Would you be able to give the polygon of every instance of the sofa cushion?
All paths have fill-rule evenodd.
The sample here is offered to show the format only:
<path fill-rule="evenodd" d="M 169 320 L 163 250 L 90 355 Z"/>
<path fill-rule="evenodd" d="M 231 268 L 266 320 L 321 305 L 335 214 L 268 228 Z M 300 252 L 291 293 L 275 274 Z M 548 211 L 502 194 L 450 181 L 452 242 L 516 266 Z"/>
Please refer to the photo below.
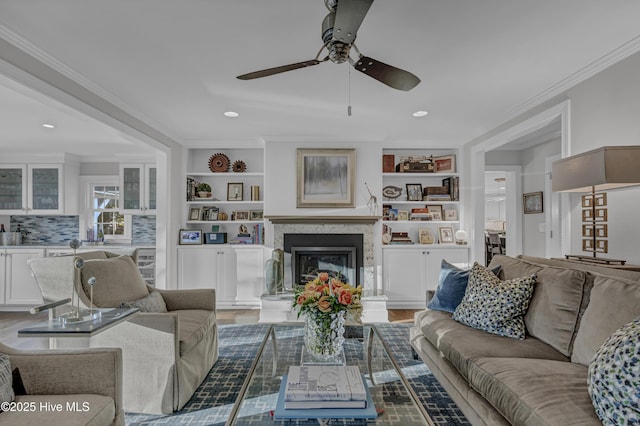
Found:
<path fill-rule="evenodd" d="M 534 359 L 512 358 L 479 358 L 469 368 L 469 381 L 471 386 L 488 400 L 511 424 L 532 426 L 543 425 L 601 425 L 592 406 L 587 390 L 587 368 L 581 365 L 568 362 Z"/>
<path fill-rule="evenodd" d="M 523 317 L 527 310 L 533 292 L 536 279 L 535 274 L 529 276 L 502 281 L 489 270 L 476 262 L 472 268 L 469 278 L 469 282 L 463 299 L 452 315 L 454 319 L 472 327 L 503 336 L 519 339 L 525 339 L 525 329 Z"/>
<path fill-rule="evenodd" d="M 429 302 L 427 308 L 434 310 L 440 310 L 453 313 L 462 300 L 466 290 L 470 273 L 469 269 L 461 269 L 449 263 L 443 259 L 441 263 L 441 267 L 439 277 L 439 283 L 434 296 Z M 490 270 L 497 275 L 502 267 L 498 265 L 496 268 Z"/>
<path fill-rule="evenodd" d="M 148 296 L 134 301 L 127 302 L 123 302 L 120 307 L 127 308 L 138 308 L 142 312 L 149 312 L 164 313 L 168 312 L 167 309 L 166 304 L 160 292 L 156 291 L 150 291 Z"/>
<path fill-rule="evenodd" d="M 13 401 L 15 396 L 12 385 L 12 373 L 10 364 L 10 360 L 9 356 L 4 354 L 0 354 L 0 403 L 5 403 Z"/>
<path fill-rule="evenodd" d="M 204 338 L 205 334 L 210 333 L 215 324 L 216 320 L 215 312 L 204 310 L 179 310 L 171 312 L 178 314 L 179 320 L 179 335 L 180 355 L 186 354 L 200 342 Z"/>
<path fill-rule="evenodd" d="M 443 353 L 448 360 L 452 363 L 465 379 L 467 379 L 469 364 L 478 358 L 487 357 L 534 358 L 556 360 L 566 362 L 570 359 L 536 338 L 527 337 L 523 340 L 517 340 L 488 333 L 481 330 L 472 328 L 453 320 L 449 312 L 427 310 L 416 313 L 414 317 L 415 325 L 430 343 Z"/>
<path fill-rule="evenodd" d="M 84 261 L 84 266 L 81 270 L 81 275 L 82 285 L 88 297 L 90 293 L 88 281 L 90 277 L 96 277 L 96 283 L 93 287 L 94 296 L 93 301 L 95 306 L 104 308 L 113 307 L 119 307 L 122 302 L 127 302 L 145 298 L 149 293 L 146 284 L 133 260 L 130 256 L 119 256 L 105 259 L 93 259 Z"/>
<path fill-rule="evenodd" d="M 524 260 L 503 256 L 495 256 L 491 263 L 503 266 L 505 280 L 526 274 L 535 273 L 537 277 L 535 288 L 528 310 L 524 317 L 525 325 L 528 333 L 550 345 L 565 355 L 570 356 L 578 326 L 587 278 L 587 274 L 583 271 L 561 267 L 545 266 Z"/>
<path fill-rule="evenodd" d="M 610 336 L 598 350 L 595 357 L 588 370 L 588 390 L 598 417 L 606 424 L 640 424 L 640 316 L 637 319 L 622 327 Z"/>
<path fill-rule="evenodd" d="M 599 276 L 595 277 L 589 303 L 582 318 L 575 340 L 571 357 L 573 362 L 579 363 L 585 366 L 589 365 L 599 347 L 604 343 L 607 338 L 623 325 L 629 323 L 640 315 L 640 283 L 625 280 Z"/>
<path fill-rule="evenodd" d="M 32 403 L 37 407 L 47 404 L 57 405 L 61 404 L 62 410 L 37 410 L 28 413 L 15 411 L 2 413 L 0 417 L 0 425 L 22 426 L 45 425 L 76 425 L 99 426 L 112 425 L 116 415 L 114 402 L 112 398 L 103 395 L 87 394 L 70 394 L 68 395 L 28 395 L 16 397 L 16 402 L 28 406 Z M 79 405 L 68 407 L 66 403 L 75 403 Z"/>

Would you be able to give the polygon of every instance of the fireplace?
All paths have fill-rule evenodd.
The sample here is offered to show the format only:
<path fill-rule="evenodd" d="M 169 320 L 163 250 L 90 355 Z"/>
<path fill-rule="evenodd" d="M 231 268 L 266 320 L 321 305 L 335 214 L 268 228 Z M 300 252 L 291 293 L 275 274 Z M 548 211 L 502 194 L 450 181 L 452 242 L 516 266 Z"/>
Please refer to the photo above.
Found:
<path fill-rule="evenodd" d="M 354 286 L 362 283 L 363 253 L 363 234 L 284 234 L 284 251 L 291 254 L 291 271 L 292 283 L 303 284 L 315 278 L 319 272 L 328 272 L 331 277 L 336 277 Z"/>

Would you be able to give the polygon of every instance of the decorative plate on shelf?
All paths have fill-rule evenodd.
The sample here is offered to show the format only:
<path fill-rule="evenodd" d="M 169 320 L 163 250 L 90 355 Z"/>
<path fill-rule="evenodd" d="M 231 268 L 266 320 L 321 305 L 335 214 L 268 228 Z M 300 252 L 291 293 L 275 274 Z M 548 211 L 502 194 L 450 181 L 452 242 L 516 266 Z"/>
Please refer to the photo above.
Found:
<path fill-rule="evenodd" d="M 235 172 L 239 173 L 247 171 L 246 170 L 246 166 L 245 162 L 240 160 L 236 160 L 233 164 L 232 166 L 232 170 Z"/>
<path fill-rule="evenodd" d="M 216 153 L 210 157 L 209 162 L 209 167 L 212 172 L 227 172 L 229 168 L 230 160 L 225 154 L 221 153 Z"/>
<path fill-rule="evenodd" d="M 383 196 L 388 199 L 394 199 L 398 198 L 401 194 L 403 189 L 395 186 L 385 186 L 382 191 Z"/>

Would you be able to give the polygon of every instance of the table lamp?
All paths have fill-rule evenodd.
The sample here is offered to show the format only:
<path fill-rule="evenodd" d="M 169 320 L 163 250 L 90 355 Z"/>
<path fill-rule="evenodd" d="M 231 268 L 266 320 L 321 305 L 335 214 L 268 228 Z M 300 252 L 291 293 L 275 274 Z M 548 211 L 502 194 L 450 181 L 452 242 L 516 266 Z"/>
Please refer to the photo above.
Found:
<path fill-rule="evenodd" d="M 607 204 L 605 191 L 625 187 L 640 185 L 640 146 L 606 146 L 556 161 L 552 165 L 552 191 L 567 192 L 589 193 L 582 196 L 583 242 L 583 251 L 592 251 L 594 259 L 597 252 L 608 253 L 608 241 L 601 238 L 608 236 L 607 225 Z M 583 256 L 574 256 L 580 258 Z"/>

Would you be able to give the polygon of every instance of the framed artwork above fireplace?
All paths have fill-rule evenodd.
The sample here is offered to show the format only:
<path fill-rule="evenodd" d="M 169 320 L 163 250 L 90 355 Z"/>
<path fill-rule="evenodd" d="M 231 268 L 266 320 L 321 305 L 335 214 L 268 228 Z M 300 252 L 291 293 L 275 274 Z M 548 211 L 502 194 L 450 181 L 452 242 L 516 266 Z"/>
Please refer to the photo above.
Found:
<path fill-rule="evenodd" d="M 316 208 L 337 207 L 350 208 L 355 207 L 354 187 L 355 165 L 355 149 L 297 149 L 297 188 L 296 207 L 301 208 Z"/>

